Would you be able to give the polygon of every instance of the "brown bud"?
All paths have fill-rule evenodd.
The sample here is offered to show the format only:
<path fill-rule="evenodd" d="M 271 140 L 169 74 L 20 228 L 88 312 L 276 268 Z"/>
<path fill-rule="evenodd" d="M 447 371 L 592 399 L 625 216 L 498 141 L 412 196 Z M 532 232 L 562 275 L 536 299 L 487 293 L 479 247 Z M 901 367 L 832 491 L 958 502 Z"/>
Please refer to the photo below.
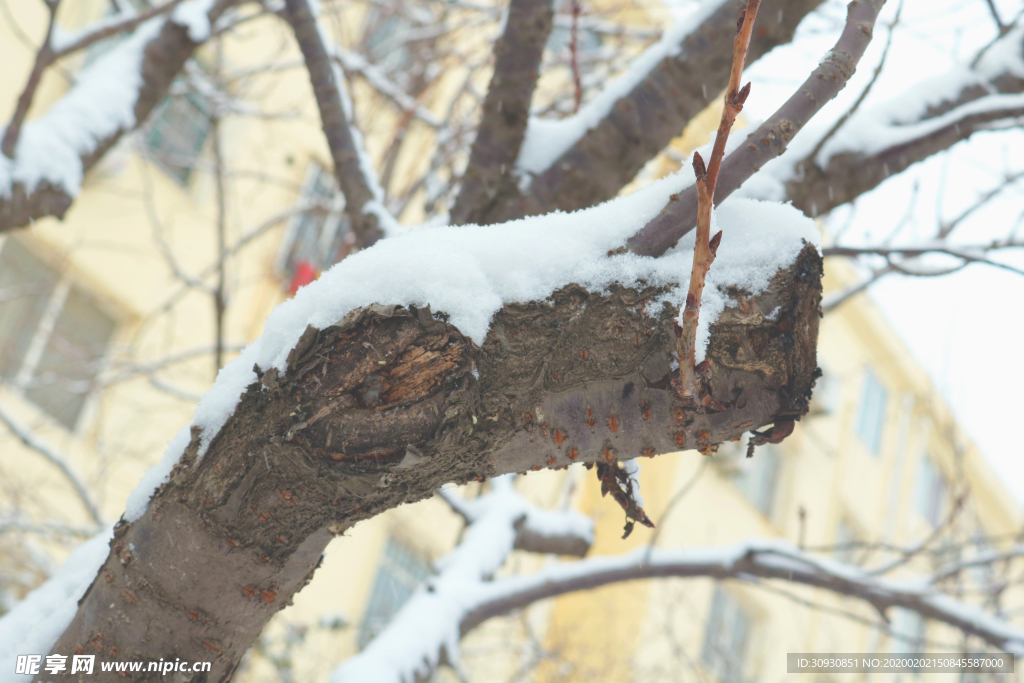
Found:
<path fill-rule="evenodd" d="M 722 236 L 722 232 L 720 229 L 715 235 L 710 238 L 708 246 L 713 256 L 717 256 L 717 250 L 720 244 Z"/>
<path fill-rule="evenodd" d="M 700 152 L 694 152 L 693 162 L 692 162 L 695 175 L 698 181 L 703 181 L 707 175 L 706 167 L 704 161 L 699 153 Z"/>
<path fill-rule="evenodd" d="M 686 300 L 686 308 L 694 308 L 697 304 L 697 300 L 695 294 L 692 292 L 688 292 Z"/>
<path fill-rule="evenodd" d="M 739 90 L 734 99 L 734 102 L 737 107 L 742 107 L 750 93 L 751 87 L 751 83 L 749 82 Z"/>
<path fill-rule="evenodd" d="M 739 33 L 742 29 L 743 24 L 745 19 L 746 9 L 742 9 L 740 13 L 737 20 L 737 33 Z"/>

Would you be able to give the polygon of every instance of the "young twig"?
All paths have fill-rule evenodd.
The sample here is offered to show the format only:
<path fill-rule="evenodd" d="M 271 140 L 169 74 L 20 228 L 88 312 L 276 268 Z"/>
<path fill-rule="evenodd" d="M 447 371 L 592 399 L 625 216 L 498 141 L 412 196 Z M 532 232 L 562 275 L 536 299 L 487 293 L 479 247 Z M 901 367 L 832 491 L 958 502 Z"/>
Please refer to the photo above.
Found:
<path fill-rule="evenodd" d="M 689 288 L 680 326 L 676 326 L 678 360 L 680 366 L 679 391 L 684 400 L 697 402 L 699 369 L 695 365 L 696 332 L 703 289 L 707 274 L 714 259 L 722 236 L 721 231 L 710 237 L 711 216 L 715 187 L 730 131 L 750 91 L 750 83 L 740 88 L 739 84 L 760 0 L 748 0 L 746 9 L 741 12 L 737 22 L 737 33 L 734 40 L 733 62 L 722 115 L 709 163 L 706 168 L 701 155 L 695 152 L 693 161 L 698 197 L 696 240 Z"/>

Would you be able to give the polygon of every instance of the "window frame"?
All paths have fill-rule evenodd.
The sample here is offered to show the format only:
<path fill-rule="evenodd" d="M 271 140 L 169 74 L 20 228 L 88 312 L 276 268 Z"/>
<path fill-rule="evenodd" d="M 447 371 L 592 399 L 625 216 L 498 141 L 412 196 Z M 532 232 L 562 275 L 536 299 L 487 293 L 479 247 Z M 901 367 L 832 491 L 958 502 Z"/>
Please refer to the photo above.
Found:
<path fill-rule="evenodd" d="M 86 286 L 67 268 L 56 267 L 51 258 L 47 258 L 21 240 L 14 240 L 9 237 L 0 241 L 0 254 L 12 243 L 31 254 L 48 273 L 54 275 L 52 285 L 44 295 L 46 300 L 27 345 L 15 364 L 15 369 L 4 379 L 0 378 L 0 382 L 13 390 L 18 397 L 31 405 L 49 420 L 73 434 L 79 431 L 97 393 L 95 382 L 109 362 L 110 351 L 117 338 L 118 329 L 122 327 L 123 317 Z M 81 403 L 69 425 L 47 406 L 33 398 L 31 393 L 38 378 L 37 372 L 60 322 L 69 298 L 75 292 L 87 301 L 105 317 L 111 328 L 102 350 L 92 362 L 97 369 L 84 381 L 90 384 L 89 391 L 83 392 Z"/>

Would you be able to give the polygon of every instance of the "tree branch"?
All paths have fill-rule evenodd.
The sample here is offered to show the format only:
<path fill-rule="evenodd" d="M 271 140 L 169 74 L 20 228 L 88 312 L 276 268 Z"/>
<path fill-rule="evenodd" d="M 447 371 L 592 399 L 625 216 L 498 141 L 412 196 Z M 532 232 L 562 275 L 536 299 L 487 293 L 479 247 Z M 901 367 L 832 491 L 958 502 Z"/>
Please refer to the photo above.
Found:
<path fill-rule="evenodd" d="M 346 92 L 341 71 L 332 63 L 327 47 L 328 42 L 318 26 L 317 21 L 306 0 L 286 0 L 286 18 L 292 27 L 303 56 L 319 109 L 322 126 L 334 165 L 335 175 L 346 200 L 346 212 L 350 220 L 358 249 L 370 246 L 383 237 L 386 226 L 381 224 L 389 219 L 383 203 L 384 197 L 371 162 L 362 146 L 362 135 L 355 129 L 353 108 Z"/>
<path fill-rule="evenodd" d="M 95 524 L 100 527 L 104 524 L 97 505 L 92 499 L 85 484 L 71 466 L 66 455 L 59 453 L 52 445 L 34 435 L 32 430 L 15 417 L 0 406 L 0 420 L 24 445 L 37 453 L 60 470 L 65 479 L 70 483 L 76 495 Z"/>
<path fill-rule="evenodd" d="M 705 548 L 653 549 L 642 548 L 623 556 L 590 558 L 576 562 L 558 564 L 529 576 L 515 576 L 491 582 L 462 620 L 460 631 L 463 636 L 488 619 L 520 609 L 537 601 L 581 590 L 588 590 L 617 582 L 650 578 L 690 578 L 703 577 L 749 581 L 752 577 L 809 585 L 867 602 L 883 614 L 894 607 L 915 611 L 924 618 L 943 622 L 1006 652 L 1024 652 L 1024 631 L 971 605 L 961 603 L 921 583 L 881 580 L 866 574 L 858 568 L 827 559 L 810 557 L 788 543 L 757 539 L 733 546 Z"/>
<path fill-rule="evenodd" d="M 505 30 L 494 46 L 495 67 L 483 105 L 480 122 L 460 191 L 452 208 L 450 219 L 452 224 L 480 223 L 489 215 L 500 194 L 499 185 L 510 185 L 503 193 L 510 192 L 515 181 L 513 173 L 529 120 L 530 105 L 537 81 L 544 48 L 553 24 L 552 0 L 511 0 Z"/>
<path fill-rule="evenodd" d="M 705 4 L 697 18 L 667 31 L 661 41 L 636 59 L 631 71 L 608 85 L 606 91 L 585 104 L 578 115 L 558 122 L 558 141 L 567 136 L 576 136 L 571 146 L 546 168 L 529 169 L 535 175 L 525 196 L 516 192 L 497 204 L 485 222 L 497 222 L 558 209 L 566 211 L 592 206 L 616 196 L 646 164 L 682 133 L 687 123 L 708 106 L 711 97 L 725 88 L 730 74 L 737 17 L 746 0 L 717 0 Z M 764 0 L 761 23 L 750 44 L 749 59 L 753 62 L 777 46 L 789 43 L 800 21 L 820 4 L 820 0 Z M 528 128 L 527 139 L 536 133 Z"/>
<path fill-rule="evenodd" d="M 814 115 L 842 89 L 853 74 L 871 39 L 874 23 L 885 0 L 856 0 L 849 4 L 846 25 L 837 43 L 797 91 L 763 124 L 748 136 L 747 140 L 727 156 L 722 166 L 716 202 L 721 203 L 767 162 L 783 153 L 792 139 Z M 639 255 L 659 256 L 676 243 L 680 237 L 693 229 L 697 221 L 698 197 L 697 188 L 693 186 L 678 194 L 661 213 L 626 242 L 630 251 Z"/>
<path fill-rule="evenodd" d="M 145 22 L 130 37 L 96 63 L 70 91 L 41 117 L 23 125 L 12 159 L 0 158 L 0 232 L 27 225 L 32 221 L 48 216 L 63 218 L 79 189 L 82 178 L 124 134 L 143 124 L 153 110 L 165 97 L 172 83 L 200 43 L 190 37 L 188 28 L 177 23 L 170 17 L 161 23 Z M 246 0 L 217 0 L 207 15 L 211 25 L 230 8 Z M 69 120 L 80 128 L 71 131 L 66 125 Z"/>

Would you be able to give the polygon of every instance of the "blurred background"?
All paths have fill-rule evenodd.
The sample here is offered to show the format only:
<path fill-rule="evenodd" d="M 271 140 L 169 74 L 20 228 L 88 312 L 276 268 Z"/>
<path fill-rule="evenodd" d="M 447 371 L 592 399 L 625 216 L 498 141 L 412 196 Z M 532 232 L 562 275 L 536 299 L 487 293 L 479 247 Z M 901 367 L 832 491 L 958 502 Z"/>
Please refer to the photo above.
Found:
<path fill-rule="evenodd" d="M 128 493 L 190 416 L 219 369 L 256 336 L 271 309 L 351 252 L 354 243 L 299 50 L 275 2 L 254 2 L 222 21 L 146 124 L 117 144 L 87 176 L 65 220 L 44 219 L 27 229 L 0 233 L 0 615 L 49 577 L 75 547 L 121 516 Z M 748 460 L 745 443 L 726 444 L 709 458 L 690 450 L 642 462 L 639 477 L 645 508 L 658 527 L 621 538 L 623 514 L 583 467 L 519 477 L 515 489 L 534 506 L 582 512 L 595 522 L 591 555 L 620 555 L 649 545 L 677 549 L 719 547 L 756 538 L 785 540 L 804 553 L 888 579 L 920 581 L 1005 623 L 1022 625 L 1024 459 L 1017 424 L 1024 367 L 1020 352 L 1024 283 L 1018 237 L 1024 217 L 1024 143 L 1019 114 L 911 167 L 864 195 L 817 218 L 826 252 L 825 305 L 813 408 L 783 444 L 763 446 Z M 441 666 L 435 681 L 773 681 L 786 679 L 785 652 L 903 652 L 991 650 L 982 639 L 908 609 L 881 613 L 867 600 L 794 581 L 747 576 L 722 581 L 707 577 L 634 580 L 548 599 L 487 622 L 464 637 L 458 666 Z M 322 0 L 321 16 L 356 105 L 356 117 L 386 193 L 387 208 L 406 226 L 443 220 L 457 189 L 475 131 L 506 6 L 489 0 Z M 244 682 L 325 680 L 338 664 L 367 646 L 422 584 L 444 570 L 440 560 L 464 538 L 467 520 L 440 497 L 379 515 L 334 542 L 313 582 L 275 618 L 233 679 Z M 955 73 L 1000 36 L 1020 34 L 1021 4 L 1013 0 L 909 0 L 887 2 L 857 76 L 813 125 L 827 131 L 851 109 L 896 103 L 921 79 Z M 672 25 L 700 10 L 702 3 L 679 0 L 555 0 L 555 24 L 546 47 L 533 114 L 548 119 L 570 117 Z M 766 117 L 796 89 L 843 29 L 846 5 L 826 0 L 800 22 L 795 39 L 750 66 L 753 91 L 738 127 Z M 44 2 L 0 0 L 0 101 L 10 115 L 51 19 Z M 718 124 L 720 96 L 707 92 L 708 108 L 624 190 L 626 194 L 679 169 Z M 58 62 L 44 74 L 29 119 L 45 111 L 126 36 L 114 34 Z M 152 8 L 146 0 L 79 0 L 59 6 L 59 26 L 68 33 Z M 965 245 L 999 245 L 976 259 L 944 254 L 886 256 L 885 248 L 962 239 Z M 513 550 L 499 576 L 540 572 L 557 558 Z M 1013 675 L 950 674 L 936 680 L 1016 680 Z M 911 680 L 908 674 L 845 675 L 845 680 Z M 492 490 L 487 483 L 464 487 L 456 494 L 471 500 Z"/>

